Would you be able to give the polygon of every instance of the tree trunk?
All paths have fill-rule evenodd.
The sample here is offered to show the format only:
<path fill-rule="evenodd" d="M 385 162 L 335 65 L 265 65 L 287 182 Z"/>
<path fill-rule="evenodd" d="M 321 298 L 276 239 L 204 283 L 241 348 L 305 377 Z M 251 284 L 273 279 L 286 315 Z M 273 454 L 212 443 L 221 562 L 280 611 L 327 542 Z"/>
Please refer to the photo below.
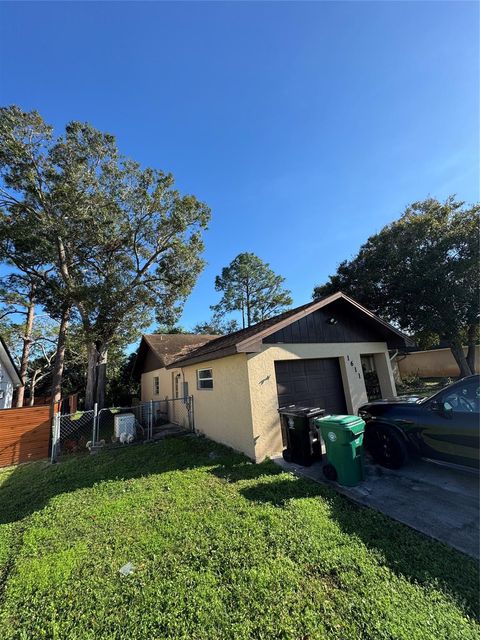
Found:
<path fill-rule="evenodd" d="M 477 324 L 469 325 L 468 332 L 467 343 L 468 349 L 466 358 L 467 362 L 472 374 L 476 372 L 475 366 L 476 346 L 477 339 L 478 333 L 478 328 Z"/>
<path fill-rule="evenodd" d="M 66 336 L 70 312 L 70 307 L 65 307 L 62 313 L 58 334 L 57 345 L 53 372 L 51 396 L 51 414 L 55 413 L 56 404 L 60 402 L 61 398 L 61 389 L 64 365 L 66 342 Z"/>
<path fill-rule="evenodd" d="M 105 405 L 106 377 L 108 350 L 106 345 L 97 346 L 98 359 L 97 362 L 97 377 L 96 400 L 98 406 L 98 410 L 102 409 Z"/>
<path fill-rule="evenodd" d="M 472 373 L 466 359 L 463 348 L 461 338 L 456 338 L 450 341 L 450 348 L 453 355 L 459 367 L 460 373 L 460 377 L 464 377 L 469 375 Z"/>
<path fill-rule="evenodd" d="M 96 344 L 92 342 L 88 344 L 88 355 L 87 376 L 85 396 L 85 410 L 92 410 L 94 406 L 96 396 L 97 378 L 97 373 L 98 353 Z"/>
<path fill-rule="evenodd" d="M 32 332 L 35 312 L 34 289 L 32 286 L 29 298 L 25 328 L 23 339 L 23 345 L 20 366 L 20 372 L 21 385 L 19 386 L 17 394 L 16 407 L 22 407 L 24 400 L 26 380 L 29 357 L 32 341 Z"/>
<path fill-rule="evenodd" d="M 30 387 L 30 391 L 29 406 L 34 406 L 35 394 L 35 390 L 37 382 L 37 373 L 39 373 L 39 370 L 36 370 L 33 375 L 31 381 Z"/>

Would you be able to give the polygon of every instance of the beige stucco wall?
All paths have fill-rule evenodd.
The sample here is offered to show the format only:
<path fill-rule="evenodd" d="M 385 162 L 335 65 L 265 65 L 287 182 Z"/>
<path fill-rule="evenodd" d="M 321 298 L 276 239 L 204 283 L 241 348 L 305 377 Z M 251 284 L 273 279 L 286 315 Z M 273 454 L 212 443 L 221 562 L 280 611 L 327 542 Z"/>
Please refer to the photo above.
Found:
<path fill-rule="evenodd" d="M 411 353 L 405 356 L 397 356 L 397 363 L 401 376 L 406 376 L 417 375 L 420 377 L 458 377 L 460 374 L 459 368 L 450 350 L 451 349 L 435 349 L 437 350 L 422 351 Z M 476 372 L 480 373 L 480 346 L 476 346 Z M 467 347 L 463 350 L 467 353 Z"/>
<path fill-rule="evenodd" d="M 348 413 L 355 414 L 360 406 L 368 401 L 360 359 L 361 354 L 375 354 L 375 363 L 383 397 L 396 395 L 395 385 L 386 343 L 344 343 L 316 344 L 299 344 L 263 345 L 261 353 L 249 354 L 247 357 L 253 425 L 253 435 L 255 443 L 255 461 L 262 461 L 265 457 L 280 453 L 282 449 L 275 370 L 275 360 L 322 358 L 339 357 L 342 378 Z"/>
<path fill-rule="evenodd" d="M 360 359 L 361 354 L 373 354 L 383 397 L 396 395 L 395 385 L 386 343 L 335 343 L 331 344 L 301 344 L 263 345 L 261 353 L 242 353 L 173 370 L 162 369 L 142 374 L 142 401 L 155 400 L 172 397 L 172 372 L 181 374 L 183 382 L 188 382 L 189 394 L 194 396 L 195 431 L 245 454 L 257 462 L 282 451 L 281 431 L 278 410 L 278 399 L 274 364 L 276 360 L 338 357 L 339 361 L 348 412 L 354 414 L 367 399 Z M 213 369 L 214 389 L 197 389 L 196 373 L 198 369 Z M 153 378 L 157 374 L 160 378 L 160 396 L 153 396 Z"/>
<path fill-rule="evenodd" d="M 141 374 L 141 398 L 142 402 L 153 400 L 161 400 L 167 397 L 171 398 L 173 397 L 172 390 L 172 370 L 168 370 L 163 368 Z M 154 394 L 153 379 L 158 376 L 159 377 L 160 391 L 158 395 Z M 175 370 L 173 371 L 176 373 L 179 371 Z"/>
<path fill-rule="evenodd" d="M 255 454 L 250 397 L 246 354 L 238 354 L 182 368 L 183 379 L 188 382 L 189 392 L 194 398 L 195 430 L 216 441 L 227 445 L 238 451 L 242 452 L 254 460 Z M 197 369 L 213 369 L 213 389 L 197 389 L 196 373 Z"/>

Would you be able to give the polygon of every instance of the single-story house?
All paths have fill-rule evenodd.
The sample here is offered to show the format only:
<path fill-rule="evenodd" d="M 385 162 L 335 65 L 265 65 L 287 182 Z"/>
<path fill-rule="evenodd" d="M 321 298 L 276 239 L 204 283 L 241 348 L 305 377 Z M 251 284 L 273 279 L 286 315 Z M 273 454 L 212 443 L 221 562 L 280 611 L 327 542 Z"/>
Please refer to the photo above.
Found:
<path fill-rule="evenodd" d="M 138 350 L 132 374 L 135 379 L 139 379 L 141 383 L 141 401 L 146 402 L 151 400 L 158 401 L 167 398 L 180 398 L 188 396 L 189 392 L 183 384 L 181 377 L 170 371 L 166 367 L 195 349 L 203 345 L 210 340 L 218 339 L 219 335 L 165 334 L 142 335 L 141 343 Z"/>
<path fill-rule="evenodd" d="M 282 444 L 278 407 L 296 403 L 322 408 L 329 414 L 355 414 L 360 406 L 371 398 L 396 396 L 396 391 L 388 349 L 404 348 L 410 343 L 409 338 L 341 292 L 290 310 L 242 330 L 223 336 L 144 336 L 139 349 L 134 372 L 141 381 L 142 401 L 191 395 L 194 399 L 195 427 L 198 432 L 244 453 L 256 462 L 281 452 Z"/>
<path fill-rule="evenodd" d="M 14 389 L 21 385 L 21 380 L 19 372 L 5 342 L 0 335 L 0 409 L 6 409 L 11 408 Z"/>

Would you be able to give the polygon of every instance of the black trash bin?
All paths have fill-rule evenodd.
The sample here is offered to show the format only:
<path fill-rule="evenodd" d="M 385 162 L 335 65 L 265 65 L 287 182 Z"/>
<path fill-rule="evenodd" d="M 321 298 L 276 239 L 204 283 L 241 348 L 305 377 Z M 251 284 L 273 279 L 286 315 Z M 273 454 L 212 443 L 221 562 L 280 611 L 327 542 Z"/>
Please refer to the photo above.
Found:
<path fill-rule="evenodd" d="M 306 466 L 310 465 L 314 462 L 321 459 L 321 443 L 318 432 L 313 422 L 314 418 L 319 417 L 324 415 L 324 410 L 320 408 L 306 407 L 303 405 L 289 405 L 278 409 L 281 418 L 282 438 L 284 447 L 283 456 L 286 461 L 292 462 Z"/>

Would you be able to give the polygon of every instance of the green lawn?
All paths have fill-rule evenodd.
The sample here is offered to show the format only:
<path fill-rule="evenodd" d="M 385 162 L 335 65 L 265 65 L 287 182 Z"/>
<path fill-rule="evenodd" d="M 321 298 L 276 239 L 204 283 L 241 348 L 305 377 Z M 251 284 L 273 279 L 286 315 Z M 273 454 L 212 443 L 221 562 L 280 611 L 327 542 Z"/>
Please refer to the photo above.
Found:
<path fill-rule="evenodd" d="M 0 473 L 0 639 L 106 639 L 139 640 L 171 638 L 191 640 L 264 639 L 430 639 L 479 638 L 480 628 L 476 621 L 478 574 L 474 561 L 374 512 L 355 506 L 329 489 L 282 472 L 269 461 L 259 466 L 209 441 L 189 437 L 72 458 L 54 466 L 39 462 Z M 118 571 L 126 562 L 133 562 L 136 571 L 125 577 Z"/>

